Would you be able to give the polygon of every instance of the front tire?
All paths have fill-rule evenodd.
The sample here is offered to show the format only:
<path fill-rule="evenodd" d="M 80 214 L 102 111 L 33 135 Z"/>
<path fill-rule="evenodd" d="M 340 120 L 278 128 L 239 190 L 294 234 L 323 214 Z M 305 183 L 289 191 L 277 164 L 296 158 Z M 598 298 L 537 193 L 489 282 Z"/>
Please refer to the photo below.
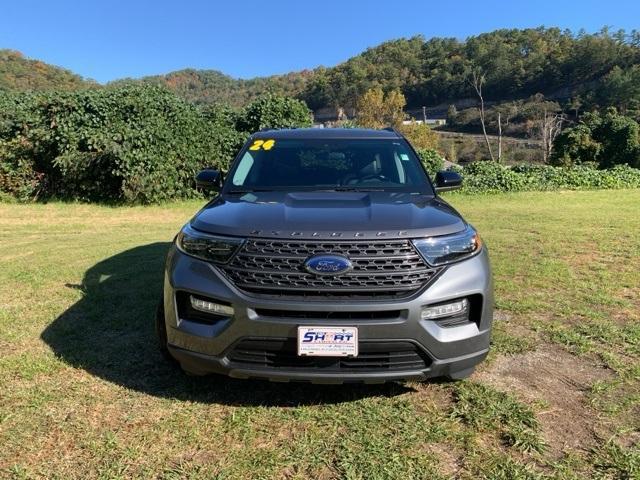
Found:
<path fill-rule="evenodd" d="M 175 363 L 175 359 L 171 355 L 167 346 L 168 342 L 164 310 L 164 303 L 162 295 L 156 309 L 155 324 L 156 335 L 157 339 L 158 345 L 160 352 L 165 359 Z"/>
<path fill-rule="evenodd" d="M 172 364 L 177 365 L 178 363 L 174 357 L 171 354 L 168 348 L 168 341 L 165 318 L 163 297 L 161 297 L 156 310 L 155 325 L 156 334 L 159 350 L 163 357 Z M 196 377 L 205 375 L 204 373 L 187 370 L 180 365 L 181 370 L 188 376 Z"/>

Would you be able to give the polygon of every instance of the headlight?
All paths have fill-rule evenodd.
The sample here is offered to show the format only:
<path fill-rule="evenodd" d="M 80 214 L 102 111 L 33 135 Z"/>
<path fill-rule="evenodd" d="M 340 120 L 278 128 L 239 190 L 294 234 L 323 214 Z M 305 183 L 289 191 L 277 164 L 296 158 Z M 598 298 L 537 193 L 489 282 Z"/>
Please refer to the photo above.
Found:
<path fill-rule="evenodd" d="M 432 266 L 438 266 L 448 264 L 468 258 L 474 255 L 480 250 L 482 243 L 478 234 L 470 225 L 465 230 L 455 234 L 415 240 L 413 242 L 415 246 L 428 264 Z"/>
<path fill-rule="evenodd" d="M 197 231 L 187 224 L 183 228 L 177 236 L 176 243 L 178 249 L 187 254 L 203 260 L 218 263 L 226 263 L 233 255 L 242 243 L 242 239 L 212 235 Z"/>

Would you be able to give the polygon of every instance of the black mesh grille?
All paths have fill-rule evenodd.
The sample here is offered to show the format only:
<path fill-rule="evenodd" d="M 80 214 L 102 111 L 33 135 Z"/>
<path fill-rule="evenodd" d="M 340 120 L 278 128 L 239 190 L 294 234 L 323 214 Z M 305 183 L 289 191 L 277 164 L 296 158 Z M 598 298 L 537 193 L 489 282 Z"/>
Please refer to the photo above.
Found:
<path fill-rule="evenodd" d="M 357 357 L 301 357 L 297 355 L 296 339 L 244 339 L 237 344 L 226 357 L 235 366 L 239 367 L 257 369 L 309 370 L 331 372 L 341 372 L 410 371 L 423 370 L 427 368 L 431 362 L 428 356 L 413 343 L 400 341 L 388 342 L 372 342 L 360 341 L 359 346 L 359 353 Z"/>
<path fill-rule="evenodd" d="M 345 296 L 380 297 L 397 297 L 411 294 L 426 284 L 438 271 L 427 266 L 409 240 L 333 242 L 323 241 L 301 241 L 258 239 L 248 239 L 230 263 L 222 267 L 227 276 L 241 289 L 255 293 L 286 295 L 324 296 L 332 292 Z M 354 267 L 352 271 L 338 276 L 318 276 L 305 271 L 304 263 L 309 257 L 318 254 L 340 254 L 350 259 Z"/>

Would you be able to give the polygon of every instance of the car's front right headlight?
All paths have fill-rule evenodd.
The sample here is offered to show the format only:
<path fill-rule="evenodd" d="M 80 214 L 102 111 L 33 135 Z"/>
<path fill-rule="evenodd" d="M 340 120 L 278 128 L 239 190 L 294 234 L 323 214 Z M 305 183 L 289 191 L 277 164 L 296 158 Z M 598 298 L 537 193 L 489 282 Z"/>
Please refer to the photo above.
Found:
<path fill-rule="evenodd" d="M 233 255 L 243 243 L 243 239 L 232 237 L 227 237 L 208 234 L 194 229 L 187 223 L 177 235 L 176 242 L 178 249 L 184 253 L 202 260 L 223 264 L 230 260 Z"/>
<path fill-rule="evenodd" d="M 413 240 L 414 245 L 429 265 L 434 266 L 440 266 L 459 261 L 470 257 L 479 252 L 482 246 L 482 242 L 479 235 L 471 226 L 467 226 L 465 230 L 454 234 L 426 238 Z"/>

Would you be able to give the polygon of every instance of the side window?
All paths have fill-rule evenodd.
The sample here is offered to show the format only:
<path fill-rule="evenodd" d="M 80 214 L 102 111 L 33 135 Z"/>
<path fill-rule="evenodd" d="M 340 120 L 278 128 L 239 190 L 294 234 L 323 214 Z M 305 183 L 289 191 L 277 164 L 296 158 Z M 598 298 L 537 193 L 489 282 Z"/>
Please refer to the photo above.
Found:
<path fill-rule="evenodd" d="M 245 152 L 234 174 L 232 181 L 233 185 L 238 186 L 243 185 L 250 171 L 254 164 L 254 160 L 249 152 Z"/>

